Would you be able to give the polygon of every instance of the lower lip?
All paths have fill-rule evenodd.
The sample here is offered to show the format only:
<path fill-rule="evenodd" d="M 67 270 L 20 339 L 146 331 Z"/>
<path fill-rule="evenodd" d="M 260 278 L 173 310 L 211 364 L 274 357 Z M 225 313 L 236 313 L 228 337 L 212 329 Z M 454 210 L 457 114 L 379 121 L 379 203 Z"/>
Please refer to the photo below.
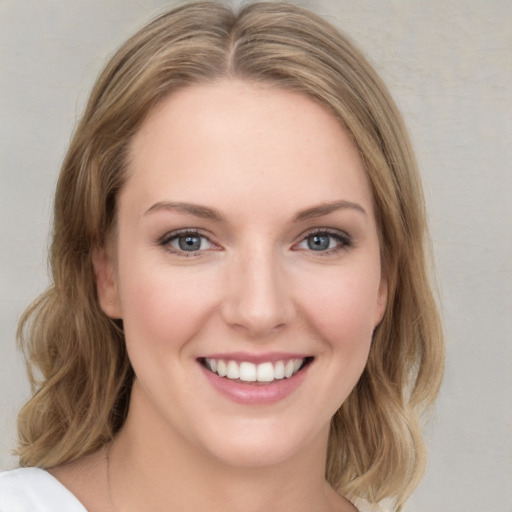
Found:
<path fill-rule="evenodd" d="M 215 389 L 229 399 L 240 404 L 251 405 L 269 405 L 281 401 L 294 392 L 302 383 L 309 368 L 309 364 L 290 378 L 277 380 L 265 384 L 245 383 L 218 376 L 218 375 L 208 370 L 198 363 L 206 377 Z"/>

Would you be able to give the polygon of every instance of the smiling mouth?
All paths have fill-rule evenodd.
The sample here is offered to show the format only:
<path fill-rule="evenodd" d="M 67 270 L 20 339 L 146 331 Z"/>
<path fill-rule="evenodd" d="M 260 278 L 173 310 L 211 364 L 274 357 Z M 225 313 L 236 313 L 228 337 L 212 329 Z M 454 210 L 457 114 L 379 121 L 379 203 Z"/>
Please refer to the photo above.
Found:
<path fill-rule="evenodd" d="M 246 361 L 238 361 L 222 359 L 206 358 L 199 358 L 200 364 L 208 370 L 220 377 L 239 382 L 256 384 L 261 383 L 267 384 L 276 381 L 289 379 L 302 370 L 313 361 L 314 357 L 307 357 L 303 358 L 297 358 L 272 362 L 265 362 L 258 364 Z"/>

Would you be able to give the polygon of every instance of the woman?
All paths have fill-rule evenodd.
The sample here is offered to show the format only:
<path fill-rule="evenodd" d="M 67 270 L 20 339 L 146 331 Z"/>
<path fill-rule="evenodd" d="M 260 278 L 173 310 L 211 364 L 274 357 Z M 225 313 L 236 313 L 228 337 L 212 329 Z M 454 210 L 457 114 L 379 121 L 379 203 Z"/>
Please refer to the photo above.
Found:
<path fill-rule="evenodd" d="M 19 415 L 20 469 L 0 475 L 0 510 L 130 511 L 135 510 L 300 510 L 337 511 L 372 510 L 387 496 L 398 511 L 419 480 L 425 461 L 417 414 L 435 399 L 442 375 L 442 335 L 425 265 L 426 223 L 419 175 L 402 121 L 383 84 L 361 54 L 329 24 L 306 10 L 284 3 L 256 3 L 236 13 L 216 2 L 186 4 L 156 19 L 123 45 L 99 78 L 63 163 L 56 194 L 51 259 L 54 285 L 25 312 L 20 324 L 20 338 L 30 365 L 42 378 L 31 377 L 35 393 Z"/>

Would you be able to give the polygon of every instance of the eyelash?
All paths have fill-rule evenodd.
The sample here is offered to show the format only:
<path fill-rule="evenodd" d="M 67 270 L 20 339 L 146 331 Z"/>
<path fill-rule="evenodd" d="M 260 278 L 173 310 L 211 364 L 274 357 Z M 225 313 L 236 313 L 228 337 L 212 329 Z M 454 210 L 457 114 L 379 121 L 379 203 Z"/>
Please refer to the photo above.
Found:
<path fill-rule="evenodd" d="M 205 249 L 200 249 L 196 251 L 188 251 L 176 248 L 171 245 L 173 241 L 188 237 L 193 238 L 199 238 L 206 241 L 214 247 L 219 247 L 218 245 L 211 241 L 209 237 L 201 233 L 200 231 L 192 229 L 184 229 L 182 230 L 174 231 L 165 235 L 159 241 L 159 245 L 163 247 L 167 251 L 182 257 L 189 257 L 200 256 L 205 250 L 209 250 L 211 248 Z M 217 248 L 212 250 L 218 250 Z"/>
<path fill-rule="evenodd" d="M 300 241 L 293 246 L 292 250 L 303 250 L 300 248 L 295 248 L 299 245 L 307 242 L 310 237 L 328 237 L 336 242 L 336 246 L 317 251 L 309 247 L 305 248 L 306 252 L 316 253 L 320 256 L 327 256 L 349 248 L 353 246 L 352 238 L 347 234 L 339 231 L 328 229 L 318 229 L 303 235 Z M 211 241 L 209 237 L 194 229 L 182 229 L 184 230 L 175 231 L 168 233 L 159 240 L 158 244 L 171 253 L 183 257 L 190 257 L 203 255 L 204 251 L 211 250 L 211 248 L 188 251 L 182 249 L 178 249 L 172 246 L 171 242 L 187 237 L 194 238 L 199 238 L 203 241 L 205 240 L 214 247 L 213 250 L 217 250 L 221 249 L 218 245 Z"/>
<path fill-rule="evenodd" d="M 335 230 L 319 228 L 304 235 L 297 245 L 296 243 L 294 247 L 300 244 L 307 243 L 308 239 L 312 237 L 328 237 L 336 242 L 335 247 L 330 247 L 324 250 L 320 250 L 316 251 L 310 248 L 305 251 L 318 254 L 318 256 L 328 256 L 349 248 L 353 246 L 353 241 L 349 234 Z"/>

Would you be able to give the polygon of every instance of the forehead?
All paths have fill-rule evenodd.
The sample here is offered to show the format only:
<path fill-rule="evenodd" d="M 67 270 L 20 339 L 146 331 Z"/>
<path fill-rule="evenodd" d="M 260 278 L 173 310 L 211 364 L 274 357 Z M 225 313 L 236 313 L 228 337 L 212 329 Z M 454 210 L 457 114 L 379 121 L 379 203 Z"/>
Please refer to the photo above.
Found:
<path fill-rule="evenodd" d="M 306 96 L 285 90 L 238 81 L 223 81 L 213 84 L 190 86 L 171 95 L 157 106 L 149 115 L 134 138 L 130 148 L 128 184 L 141 195 L 179 195 L 181 201 L 196 201 L 201 194 L 203 201 L 232 201 L 237 196 L 246 196 L 248 205 L 255 198 L 277 201 L 279 196 L 307 195 L 312 203 L 333 201 L 343 199 L 371 203 L 371 194 L 363 164 L 353 143 L 337 119 L 325 108 Z"/>

